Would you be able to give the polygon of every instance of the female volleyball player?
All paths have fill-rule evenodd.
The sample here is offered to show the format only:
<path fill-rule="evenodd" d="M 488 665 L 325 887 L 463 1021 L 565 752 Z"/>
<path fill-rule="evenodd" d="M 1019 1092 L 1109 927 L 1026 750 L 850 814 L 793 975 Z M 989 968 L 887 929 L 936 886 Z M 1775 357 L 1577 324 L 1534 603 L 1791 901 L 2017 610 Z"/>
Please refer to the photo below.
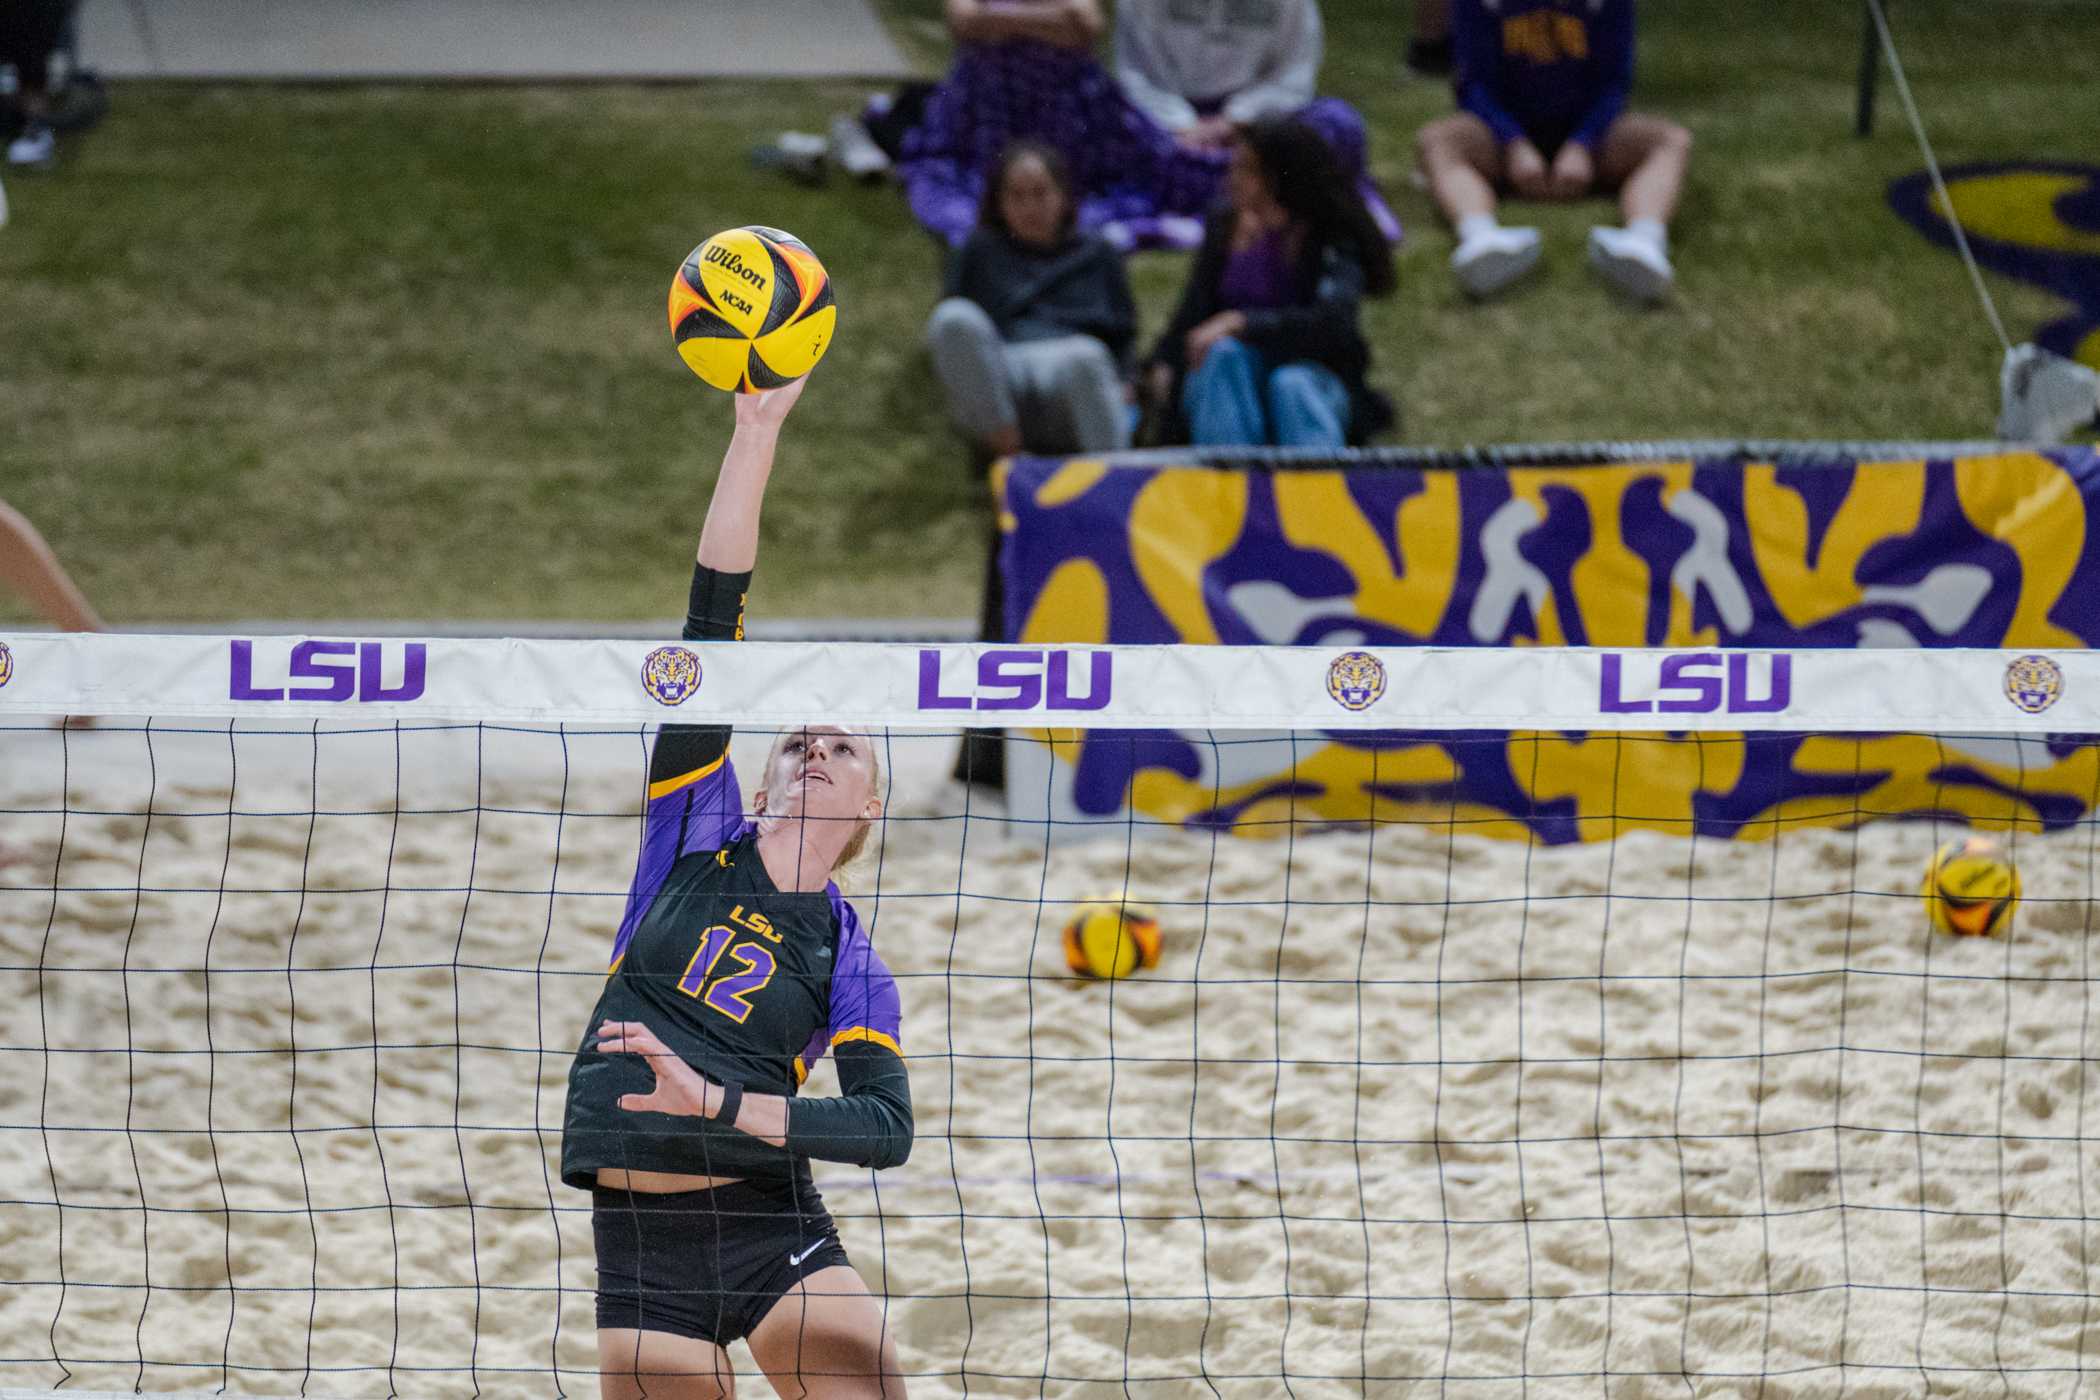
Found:
<path fill-rule="evenodd" d="M 727 728 L 665 725 L 652 749 L 644 839 L 607 979 L 570 1073 L 561 1168 L 565 1183 L 592 1191 L 603 1400 L 714 1400 L 735 1395 L 725 1348 L 740 1337 L 782 1395 L 897 1398 L 905 1392 L 883 1309 L 853 1267 L 809 1175 L 811 1158 L 883 1168 L 905 1161 L 914 1132 L 896 986 L 831 873 L 856 853 L 881 810 L 878 757 L 866 734 L 832 725 L 787 732 L 774 744 L 747 822 L 727 752 Z M 736 425 L 701 532 L 685 637 L 739 639 L 762 502 L 781 425 L 803 388 L 801 383 L 736 399 Z M 828 1050 L 836 1056 L 841 1097 L 798 1098 L 807 1069 Z"/>

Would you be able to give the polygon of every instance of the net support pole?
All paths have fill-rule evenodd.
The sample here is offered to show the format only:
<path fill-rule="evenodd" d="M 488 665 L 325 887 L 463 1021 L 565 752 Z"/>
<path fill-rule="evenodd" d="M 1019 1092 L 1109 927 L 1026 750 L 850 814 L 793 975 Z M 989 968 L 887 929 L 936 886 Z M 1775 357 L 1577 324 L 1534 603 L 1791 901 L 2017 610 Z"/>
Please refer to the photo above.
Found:
<path fill-rule="evenodd" d="M 1864 138 L 1871 135 L 1874 125 L 1878 78 L 1879 41 L 1870 2 L 1862 4 L 1862 37 L 1858 71 L 1855 125 L 1855 137 Z"/>

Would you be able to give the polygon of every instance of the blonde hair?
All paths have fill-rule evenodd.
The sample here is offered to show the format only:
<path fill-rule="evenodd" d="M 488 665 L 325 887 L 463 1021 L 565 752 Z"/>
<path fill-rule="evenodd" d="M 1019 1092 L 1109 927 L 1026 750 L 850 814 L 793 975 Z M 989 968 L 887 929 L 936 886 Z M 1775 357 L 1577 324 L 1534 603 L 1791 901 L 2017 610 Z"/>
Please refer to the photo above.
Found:
<path fill-rule="evenodd" d="M 874 822 L 874 818 L 865 818 L 843 848 L 831 869 L 834 875 L 852 863 L 863 853 Z M 880 750 L 868 731 L 842 727 L 843 732 L 865 742 L 870 766 L 871 796 L 880 796 L 884 774 Z M 805 728 L 789 728 L 779 732 L 769 748 L 765 764 L 766 785 L 770 786 L 773 768 L 786 744 L 793 736 L 807 732 Z"/>

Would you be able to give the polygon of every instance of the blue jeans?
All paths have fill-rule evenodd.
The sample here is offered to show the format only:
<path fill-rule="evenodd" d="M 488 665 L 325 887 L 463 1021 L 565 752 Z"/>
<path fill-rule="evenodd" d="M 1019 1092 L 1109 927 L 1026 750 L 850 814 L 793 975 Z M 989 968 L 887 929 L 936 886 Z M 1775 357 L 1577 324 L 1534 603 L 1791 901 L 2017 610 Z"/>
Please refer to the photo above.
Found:
<path fill-rule="evenodd" d="M 1266 356 L 1230 336 L 1215 343 L 1200 365 L 1186 376 L 1181 402 L 1196 446 L 1344 447 L 1351 414 L 1350 392 L 1335 373 L 1311 361 L 1294 361 L 1272 368 Z"/>

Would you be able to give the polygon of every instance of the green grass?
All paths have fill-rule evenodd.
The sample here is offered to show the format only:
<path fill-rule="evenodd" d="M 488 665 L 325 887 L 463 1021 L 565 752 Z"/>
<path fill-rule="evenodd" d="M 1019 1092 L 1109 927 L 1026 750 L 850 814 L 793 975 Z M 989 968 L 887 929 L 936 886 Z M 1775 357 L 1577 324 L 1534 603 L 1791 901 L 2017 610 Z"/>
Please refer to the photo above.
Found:
<path fill-rule="evenodd" d="M 120 86 L 111 118 L 50 176 L 9 180 L 17 220 L 0 239 L 0 493 L 37 521 L 99 607 L 117 624 L 262 616 L 628 619 L 670 616 L 729 419 L 728 402 L 695 382 L 672 355 L 660 307 L 677 259 L 709 231 L 747 221 L 793 228 L 823 254 L 841 288 L 842 333 L 792 426 L 768 511 L 756 609 L 766 614 L 973 614 L 988 512 L 941 414 L 917 338 L 937 288 L 935 251 L 890 188 L 801 190 L 746 165 L 752 140 L 787 127 L 815 130 L 864 93 L 853 84 L 721 83 L 687 86 Z M 1581 237 L 1605 206 L 1530 211 L 1549 238 L 1545 274 L 1503 303 L 1467 306 L 1444 270 L 1451 241 L 1408 176 L 1413 128 L 1450 107 L 1447 88 L 1398 78 L 1396 0 L 1329 0 L 1328 89 L 1360 103 L 1373 124 L 1375 164 L 1409 230 L 1398 294 L 1370 310 L 1378 382 L 1400 401 L 1408 444 L 1709 435 L 1848 437 L 1978 436 L 1994 417 L 1996 352 L 1958 264 L 1886 211 L 1885 183 L 1920 163 L 1891 98 L 1873 141 L 1849 136 L 1858 11 L 1826 0 L 1735 6 L 1659 0 L 1647 5 L 1638 103 L 1684 119 L 1700 143 L 1675 243 L 1682 290 L 1673 307 L 1645 313 L 1610 302 L 1581 266 Z M 1911 0 L 1896 11 L 1912 76 L 1944 161 L 2023 156 L 2096 159 L 2086 67 L 2070 58 L 2087 28 L 2082 10 L 1991 1 Z M 938 55 L 935 0 L 884 0 L 901 42 L 928 63 Z M 1149 331 L 1162 321 L 1183 263 L 1149 254 L 1134 264 Z M 2059 312 L 2043 293 L 1992 279 L 2016 336 Z"/>

